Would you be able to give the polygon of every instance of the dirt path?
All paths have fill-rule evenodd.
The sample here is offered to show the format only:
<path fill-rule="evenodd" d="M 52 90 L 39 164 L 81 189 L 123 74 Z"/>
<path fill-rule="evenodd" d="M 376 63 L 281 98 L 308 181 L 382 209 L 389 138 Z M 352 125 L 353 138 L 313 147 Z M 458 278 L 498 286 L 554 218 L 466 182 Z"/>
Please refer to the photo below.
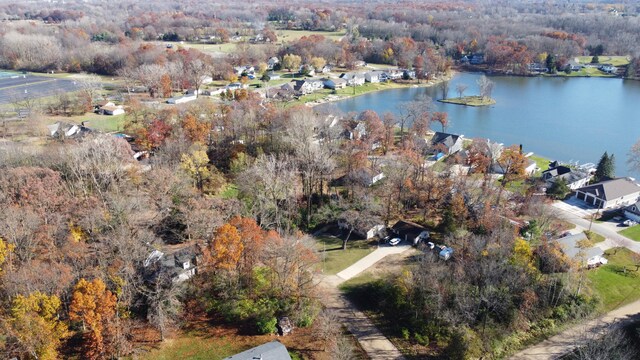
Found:
<path fill-rule="evenodd" d="M 400 254 L 399 262 L 410 254 L 411 246 L 402 246 L 400 247 L 381 247 L 341 272 L 337 275 L 326 276 L 322 278 L 321 285 L 325 290 L 326 297 L 323 301 L 328 310 L 333 311 L 347 328 L 357 339 L 363 349 L 372 360 L 405 360 L 404 356 L 384 335 L 365 314 L 360 311 L 342 294 L 338 288 L 341 283 L 360 274 L 373 266 L 388 255 Z"/>
<path fill-rule="evenodd" d="M 618 326 L 625 324 L 627 322 L 640 320 L 640 301 L 637 301 L 614 310 L 598 318 L 579 325 L 564 331 L 536 345 L 526 349 L 514 355 L 511 359 L 534 360 L 540 360 L 557 359 L 598 336 L 602 330 L 614 323 Z"/>

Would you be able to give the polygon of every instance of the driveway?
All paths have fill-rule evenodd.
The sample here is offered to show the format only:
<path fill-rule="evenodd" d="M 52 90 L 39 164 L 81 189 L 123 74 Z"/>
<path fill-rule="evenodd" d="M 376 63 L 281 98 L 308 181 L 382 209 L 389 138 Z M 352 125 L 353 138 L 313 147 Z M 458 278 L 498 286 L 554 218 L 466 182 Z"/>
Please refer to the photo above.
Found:
<path fill-rule="evenodd" d="M 574 197 L 571 197 L 570 199 L 563 201 L 557 201 L 553 203 L 553 206 L 561 210 L 572 214 L 580 218 L 589 218 L 599 210 L 590 206 Z"/>
<path fill-rule="evenodd" d="M 345 281 L 354 277 L 368 269 L 388 255 L 404 253 L 413 247 L 403 242 L 396 246 L 383 245 L 336 275 L 324 276 L 320 282 L 327 297 L 322 300 L 327 309 L 335 313 L 343 324 L 357 339 L 362 348 L 371 359 L 390 360 L 401 360 L 405 359 L 399 350 L 384 335 L 363 312 L 359 310 L 339 291 L 338 286 Z"/>
<path fill-rule="evenodd" d="M 552 211 L 560 218 L 570 222 L 582 228 L 587 229 L 591 228 L 591 230 L 603 236 L 607 239 L 601 248 L 605 247 L 625 247 L 637 253 L 640 253 L 640 243 L 627 238 L 617 233 L 624 228 L 619 228 L 608 223 L 601 223 L 585 219 L 582 215 L 581 208 L 572 206 L 571 203 L 567 204 L 567 202 L 554 202 L 553 206 L 551 206 Z"/>

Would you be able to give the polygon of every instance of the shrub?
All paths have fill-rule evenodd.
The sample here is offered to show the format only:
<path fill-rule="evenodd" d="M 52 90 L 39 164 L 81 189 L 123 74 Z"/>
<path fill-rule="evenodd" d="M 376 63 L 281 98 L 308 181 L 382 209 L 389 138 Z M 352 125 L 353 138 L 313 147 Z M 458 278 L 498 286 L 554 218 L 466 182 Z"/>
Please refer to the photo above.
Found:
<path fill-rule="evenodd" d="M 276 323 L 277 325 L 277 319 L 272 316 L 259 316 L 256 320 L 256 329 L 259 334 L 274 334 L 277 330 Z"/>
<path fill-rule="evenodd" d="M 430 345 L 429 344 L 429 340 L 428 336 L 424 335 L 424 336 L 416 332 L 415 334 L 414 332 L 414 337 L 416 341 L 419 345 L 426 346 Z"/>
<path fill-rule="evenodd" d="M 401 330 L 402 338 L 405 340 L 409 340 L 410 338 L 410 331 L 406 328 L 402 328 Z"/>

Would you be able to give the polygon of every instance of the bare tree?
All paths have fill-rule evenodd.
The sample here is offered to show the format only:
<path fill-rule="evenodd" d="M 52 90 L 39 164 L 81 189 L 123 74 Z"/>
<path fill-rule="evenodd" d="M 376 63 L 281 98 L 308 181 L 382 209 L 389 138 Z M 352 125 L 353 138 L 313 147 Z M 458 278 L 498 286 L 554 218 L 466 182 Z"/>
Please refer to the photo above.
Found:
<path fill-rule="evenodd" d="M 468 87 L 466 84 L 459 84 L 457 85 L 456 86 L 456 91 L 458 92 L 459 98 L 462 98 L 464 93 Z"/>
<path fill-rule="evenodd" d="M 478 87 L 479 85 L 480 95 L 484 98 L 490 98 L 494 87 L 494 82 L 484 75 L 482 75 L 477 81 Z"/>

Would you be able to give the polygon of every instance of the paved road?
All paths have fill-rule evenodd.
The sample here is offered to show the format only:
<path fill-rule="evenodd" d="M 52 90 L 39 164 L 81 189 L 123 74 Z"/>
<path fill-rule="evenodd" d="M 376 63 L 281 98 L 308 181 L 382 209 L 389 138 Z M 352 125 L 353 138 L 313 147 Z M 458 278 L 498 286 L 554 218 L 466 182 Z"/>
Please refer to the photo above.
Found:
<path fill-rule="evenodd" d="M 56 95 L 59 93 L 76 91 L 80 89 L 79 84 L 73 80 L 61 79 L 38 76 L 30 75 L 21 76 L 13 78 L 12 77 L 0 79 L 0 104 L 7 104 L 18 100 L 22 100 L 26 98 L 38 98 Z"/>
<path fill-rule="evenodd" d="M 635 322 L 640 320 L 640 301 L 637 301 L 612 311 L 601 317 L 579 325 L 562 332 L 532 347 L 526 349 L 514 355 L 511 359 L 526 360 L 544 360 L 557 359 L 566 354 L 574 349 L 591 341 L 612 325 L 621 326 L 628 322 Z"/>
<path fill-rule="evenodd" d="M 377 328 L 367 317 L 365 314 L 360 311 L 339 291 L 338 286 L 345 281 L 354 277 L 371 267 L 388 255 L 404 253 L 411 248 L 411 246 L 402 244 L 395 247 L 387 246 L 389 245 L 382 246 L 336 275 L 322 277 L 321 285 L 325 290 L 327 297 L 323 301 L 328 310 L 333 311 L 347 328 L 357 339 L 363 349 L 371 359 L 378 360 L 403 360 L 405 359 L 401 353 Z"/>
<path fill-rule="evenodd" d="M 603 245 L 611 247 L 625 247 L 637 253 L 640 253 L 640 243 L 627 238 L 622 235 L 618 234 L 616 230 L 609 225 L 591 221 L 583 218 L 581 212 L 572 211 L 571 209 L 567 209 L 566 204 L 562 202 L 555 202 L 552 208 L 557 216 L 587 230 L 591 226 L 591 230 L 602 235 L 607 239 Z"/>

